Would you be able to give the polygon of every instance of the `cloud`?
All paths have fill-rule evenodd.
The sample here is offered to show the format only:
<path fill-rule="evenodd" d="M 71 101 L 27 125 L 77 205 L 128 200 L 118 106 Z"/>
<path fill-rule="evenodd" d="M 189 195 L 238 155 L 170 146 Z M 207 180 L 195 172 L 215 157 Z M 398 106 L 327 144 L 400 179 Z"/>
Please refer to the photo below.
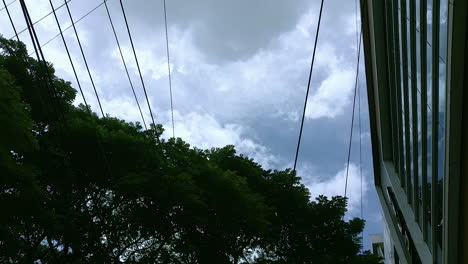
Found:
<path fill-rule="evenodd" d="M 338 115 L 343 114 L 344 110 L 350 102 L 354 81 L 354 71 L 344 63 L 344 58 L 337 56 L 332 46 L 326 44 L 322 46 L 320 54 L 317 60 L 318 64 L 324 68 L 326 72 L 326 78 L 322 80 L 319 87 L 308 101 L 308 107 L 306 111 L 306 117 L 311 119 L 326 118 L 334 118 Z"/>
<path fill-rule="evenodd" d="M 257 143 L 253 140 L 244 136 L 247 129 L 238 124 L 222 124 L 211 115 L 193 112 L 183 115 L 178 112 L 174 113 L 176 137 L 180 137 L 193 146 L 204 149 L 209 149 L 213 147 L 223 147 L 227 145 L 234 145 L 239 153 L 244 154 L 253 159 L 266 168 L 271 168 L 278 163 L 279 159 L 275 155 L 271 154 L 268 148 L 262 145 Z M 169 122 L 169 118 L 167 118 L 166 130 L 163 136 L 167 138 L 172 136 L 172 126 Z"/>
<path fill-rule="evenodd" d="M 298 173 L 303 179 L 304 184 L 308 187 L 311 194 L 312 199 L 320 195 L 324 195 L 328 197 L 337 196 L 344 196 L 345 183 L 346 179 L 346 163 L 344 168 L 331 177 L 322 178 L 316 176 L 313 170 L 310 170 L 310 166 L 303 167 L 298 170 Z M 348 201 L 348 211 L 347 215 L 359 215 L 360 209 L 360 198 L 361 182 L 359 166 L 351 162 L 349 168 L 347 193 Z M 367 195 L 369 182 L 367 181 L 365 172 L 363 170 L 362 185 L 363 200 L 364 202 Z"/>

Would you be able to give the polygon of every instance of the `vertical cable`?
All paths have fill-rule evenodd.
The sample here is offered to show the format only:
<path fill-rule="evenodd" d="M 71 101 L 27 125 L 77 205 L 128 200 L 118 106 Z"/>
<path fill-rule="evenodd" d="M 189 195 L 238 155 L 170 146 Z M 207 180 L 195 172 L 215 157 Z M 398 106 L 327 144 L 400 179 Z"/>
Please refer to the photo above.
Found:
<path fill-rule="evenodd" d="M 68 46 L 66 42 L 57 16 L 53 5 L 52 0 L 49 0 L 50 5 L 53 11 L 53 14 L 59 30 L 60 34 L 61 37 L 69 59 L 74 75 L 82 97 L 85 105 L 88 110 L 89 110 L 89 107 L 83 92 L 77 73 L 73 62 L 69 51 Z"/>
<path fill-rule="evenodd" d="M 121 49 L 120 43 L 118 39 L 114 25 L 108 8 L 107 3 L 108 0 L 104 0 L 104 3 L 105 7 L 109 20 L 118 48 L 121 59 L 122 60 L 125 71 L 130 84 L 131 89 L 133 93 L 134 97 L 140 113 L 145 130 L 147 130 L 147 126 L 137 97 L 128 69 Z"/>
<path fill-rule="evenodd" d="M 13 29 L 18 42 L 20 41 L 18 35 L 17 30 L 16 32 L 16 28 L 10 14 L 8 7 L 10 4 L 14 2 L 14 1 L 10 3 L 7 5 L 5 1 L 6 0 L 3 0 L 4 8 L 6 11 L 11 24 Z"/>
<path fill-rule="evenodd" d="M 354 119 L 355 107 L 357 91 L 358 82 L 359 68 L 360 56 L 358 56 L 356 70 L 355 84 L 354 91 L 354 95 L 352 113 L 351 123 L 350 134 L 348 150 L 347 165 L 346 170 L 345 189 L 344 196 L 346 199 L 347 195 L 347 189 L 349 172 L 349 168 L 351 151 L 353 133 Z M 362 32 L 359 39 L 358 52 L 359 55 L 360 53 L 361 44 L 362 36 Z"/>
<path fill-rule="evenodd" d="M 133 40 L 131 34 L 123 5 L 122 0 L 120 0 L 120 4 L 121 8 L 124 18 L 128 34 L 133 52 L 137 67 L 142 85 L 144 92 L 147 104 L 149 110 L 153 125 L 153 126 L 157 127 L 156 126 L 148 97 L 146 89 L 142 75 L 138 60 L 134 46 Z"/>
<path fill-rule="evenodd" d="M 363 207 L 363 186 L 362 163 L 362 140 L 361 117 L 361 88 L 358 82 L 358 109 L 359 143 L 359 163 L 360 185 L 360 218 L 364 220 Z M 359 43 L 359 38 L 360 34 L 359 29 L 358 17 L 359 11 L 358 13 L 359 7 L 358 2 L 359 1 L 355 0 L 355 7 L 356 29 L 356 39 L 357 45 L 361 45 Z M 364 236 L 364 229 L 361 234 L 361 248 L 363 248 Z M 360 56 L 360 52 L 358 47 L 357 56 L 358 57 Z"/>
<path fill-rule="evenodd" d="M 173 111 L 173 106 L 172 87 L 171 77 L 170 60 L 169 47 L 168 40 L 168 36 L 167 17 L 166 4 L 166 0 L 163 0 L 164 6 L 164 13 L 165 25 L 166 45 L 167 58 L 168 76 L 169 84 L 170 96 L 171 114 L 172 124 L 173 134 L 173 138 L 175 138 L 174 116 Z"/>
<path fill-rule="evenodd" d="M 102 107 L 100 99 L 93 80 L 87 61 L 82 47 L 80 39 L 75 26 L 71 12 L 67 1 L 65 0 L 65 4 L 67 11 L 69 15 L 70 20 L 72 24 L 77 41 L 78 42 L 82 57 L 84 61 L 89 77 L 95 93 L 99 107 L 103 118 L 104 116 L 105 118 L 105 114 Z"/>
<path fill-rule="evenodd" d="M 15 0 L 12 1 L 4 6 L 4 7 L 0 9 L 0 13 L 2 11 L 15 2 L 17 1 Z M 4 2 L 5 4 L 5 1 Z"/>
<path fill-rule="evenodd" d="M 47 14 L 43 16 L 40 19 L 36 20 L 33 24 L 31 19 L 31 24 L 32 26 L 35 25 L 46 18 L 53 13 L 52 12 L 52 11 Z M 11 39 L 18 36 L 18 35 L 23 33 L 24 31 L 28 30 L 28 27 L 27 27 L 23 29 L 13 36 L 9 38 Z M 65 5 L 66 4 L 63 4 L 61 5 L 55 9 L 55 11 L 59 9 Z M 71 1 L 72 0 L 67 0 L 67 2 Z M 8 6 L 13 3 L 12 1 Z"/>
<path fill-rule="evenodd" d="M 297 163 L 300 147 L 301 141 L 304 122 L 307 104 L 310 87 L 311 80 L 316 51 L 318 38 L 321 21 L 323 8 L 324 0 L 322 0 L 321 3 L 317 27 L 314 46 L 311 63 L 306 94 L 304 104 L 302 117 L 300 129 L 297 146 L 296 150 L 294 163 L 293 170 L 293 174 L 295 177 Z"/>

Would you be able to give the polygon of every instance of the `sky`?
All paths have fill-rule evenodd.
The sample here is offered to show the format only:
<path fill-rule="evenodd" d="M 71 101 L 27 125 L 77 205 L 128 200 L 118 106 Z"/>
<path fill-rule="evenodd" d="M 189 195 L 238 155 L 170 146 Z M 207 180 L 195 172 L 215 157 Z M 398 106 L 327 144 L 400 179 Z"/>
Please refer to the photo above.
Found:
<path fill-rule="evenodd" d="M 235 145 L 238 152 L 253 158 L 267 169 L 285 169 L 293 165 L 316 31 L 320 1 L 240 0 L 166 0 L 175 134 L 194 146 L 201 148 L 221 147 L 230 144 Z M 326 0 L 324 5 L 298 163 L 298 173 L 314 198 L 322 193 L 327 196 L 344 195 L 346 169 L 357 58 L 356 1 Z M 130 121 L 142 121 L 130 87 L 104 5 L 102 5 L 75 25 L 98 93 L 105 113 Z M 123 0 L 124 6 L 155 121 L 165 126 L 165 137 L 172 137 L 171 113 L 163 6 L 163 0 Z M 363 56 L 361 51 L 358 98 L 361 102 L 360 112 L 356 103 L 356 115 L 350 162 L 348 183 L 349 211 L 346 217 L 361 217 L 361 170 L 363 191 L 362 215 L 367 222 L 364 232 L 364 248 L 371 249 L 369 234 L 383 233 L 380 204 L 374 187 L 368 109 Z M 108 0 L 108 5 L 137 96 L 147 122 L 150 118 L 138 72 L 118 0 Z M 64 32 L 86 99 L 96 113 L 100 110 L 72 28 Z M 78 87 L 62 41 L 59 37 L 43 47 L 44 57 L 54 65 L 57 75 Z M 44 43 L 59 33 L 54 17 L 50 15 L 35 25 L 40 43 Z M 70 0 L 69 7 L 75 21 L 102 2 L 101 0 Z M 48 0 L 25 0 L 33 22 L 52 11 Z M 17 0 L 8 7 L 18 32 L 27 26 Z M 9 38 L 15 35 L 4 9 L 0 16 L 0 34 Z M 63 30 L 71 24 L 66 8 L 62 7 L 56 11 Z M 33 51 L 29 37 L 26 31 L 18 36 Z M 60 0 L 52 0 L 56 8 L 64 3 Z M 75 105 L 84 102 L 78 93 Z M 361 132 L 358 125 L 358 113 L 361 117 Z M 362 152 L 360 164 L 359 146 L 360 139 Z"/>

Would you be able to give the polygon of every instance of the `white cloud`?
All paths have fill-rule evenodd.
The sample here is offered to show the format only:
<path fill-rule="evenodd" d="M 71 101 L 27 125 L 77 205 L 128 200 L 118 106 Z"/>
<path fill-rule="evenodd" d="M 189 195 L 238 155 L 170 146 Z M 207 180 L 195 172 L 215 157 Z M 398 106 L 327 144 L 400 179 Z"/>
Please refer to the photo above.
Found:
<path fill-rule="evenodd" d="M 240 153 L 244 154 L 253 159 L 258 163 L 267 168 L 270 168 L 278 162 L 278 158 L 274 155 L 270 153 L 266 147 L 249 138 L 244 137 L 246 129 L 240 125 L 236 124 L 222 124 L 215 119 L 212 115 L 193 112 L 183 115 L 178 112 L 174 113 L 176 137 L 180 137 L 185 141 L 194 146 L 204 149 L 209 149 L 213 147 L 223 147 L 227 145 L 232 145 L 236 146 L 236 150 Z M 167 118 L 166 130 L 163 136 L 168 139 L 172 134 L 172 126 L 169 122 L 169 118 Z"/>
<path fill-rule="evenodd" d="M 317 59 L 317 63 L 327 70 L 327 77 L 321 82 L 319 87 L 308 101 L 308 107 L 306 111 L 306 117 L 312 119 L 325 118 L 334 118 L 338 115 L 342 114 L 350 101 L 353 89 L 354 79 L 354 71 L 344 63 L 344 59 L 337 56 L 333 47 L 327 44 L 322 46 L 321 52 Z"/>
<path fill-rule="evenodd" d="M 314 199 L 320 195 L 324 195 L 328 197 L 337 196 L 344 196 L 345 183 L 346 179 L 346 163 L 344 168 L 336 173 L 334 176 L 325 178 L 315 177 L 313 172 L 308 171 L 308 167 L 302 168 L 297 172 L 304 180 L 305 184 L 309 189 L 311 193 L 311 198 Z M 347 215 L 359 216 L 360 208 L 360 194 L 361 186 L 359 166 L 350 162 L 348 177 L 347 193 L 348 201 L 348 211 Z M 366 178 L 366 175 L 363 170 L 362 185 L 363 201 L 365 201 L 368 189 L 368 182 Z"/>

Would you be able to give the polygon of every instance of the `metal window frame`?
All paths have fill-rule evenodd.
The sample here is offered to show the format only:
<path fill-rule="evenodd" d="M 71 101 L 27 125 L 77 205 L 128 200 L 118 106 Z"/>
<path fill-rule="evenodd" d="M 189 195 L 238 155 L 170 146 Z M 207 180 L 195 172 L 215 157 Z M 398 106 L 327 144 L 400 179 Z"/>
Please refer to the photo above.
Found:
<path fill-rule="evenodd" d="M 427 0 L 420 0 L 420 37 L 421 79 L 421 90 L 420 88 L 421 96 L 421 131 L 422 145 L 421 154 L 422 160 L 421 164 L 422 180 L 422 207 L 423 211 L 422 216 L 422 228 L 424 240 L 426 241 L 428 240 L 427 231 L 428 227 L 427 222 L 426 206 L 427 200 L 427 109 L 427 43 L 426 45 L 427 37 Z"/>
<path fill-rule="evenodd" d="M 403 156 L 404 158 L 403 152 L 405 151 L 403 147 L 403 116 L 401 98 L 401 75 L 400 52 L 400 40 L 399 36 L 400 32 L 399 23 L 399 10 L 398 3 L 401 1 L 390 1 L 393 6 L 392 10 L 393 16 L 393 26 L 394 30 L 393 39 L 395 44 L 394 53 L 395 76 L 396 80 L 395 84 L 396 96 L 396 104 L 397 114 L 396 112 L 398 131 L 398 148 L 399 152 L 398 159 L 398 171 L 400 179 L 400 186 L 404 188 L 406 178 L 406 174 L 403 163 L 404 163 Z"/>
<path fill-rule="evenodd" d="M 438 116 L 439 84 L 438 86 L 439 76 L 439 42 L 440 0 L 433 0 L 432 11 L 432 149 L 432 165 L 431 198 L 432 202 L 431 206 L 432 230 L 432 250 L 434 262 L 438 260 L 437 243 L 437 216 L 439 208 L 436 206 L 438 195 L 437 196 L 438 160 L 438 150 L 437 146 L 438 136 L 438 124 L 439 120 Z"/>
<path fill-rule="evenodd" d="M 411 204 L 411 192 L 412 194 L 411 185 L 411 170 L 410 149 L 410 145 L 409 138 L 410 134 L 409 123 L 409 113 L 408 90 L 408 75 L 407 40 L 406 1 L 412 1 L 410 0 L 401 0 L 400 5 L 401 14 L 400 19 L 401 30 L 402 40 L 402 51 L 403 83 L 403 100 L 404 108 L 405 116 L 404 114 L 405 130 L 404 136 L 405 142 L 405 148 L 406 176 L 406 192 L 408 203 Z"/>
<path fill-rule="evenodd" d="M 446 92 L 446 105 L 445 150 L 444 173 L 444 195 L 443 202 L 445 206 L 443 213 L 444 220 L 443 233 L 443 240 L 444 254 L 443 259 L 445 263 L 466 263 L 468 259 L 468 253 L 466 252 L 467 238 L 466 218 L 468 214 L 468 196 L 465 190 L 463 196 L 461 190 L 467 187 L 468 167 L 467 163 L 468 159 L 467 150 L 468 142 L 467 138 L 468 126 L 468 106 L 467 102 L 468 96 L 468 66 L 465 60 L 468 52 L 468 4 L 466 0 L 449 0 L 448 5 L 447 29 Z"/>
<path fill-rule="evenodd" d="M 396 97 L 395 92 L 395 65 L 393 61 L 394 55 L 393 30 L 391 2 L 387 1 L 384 7 L 385 19 L 385 35 L 386 39 L 385 43 L 386 47 L 386 57 L 388 68 L 387 66 L 388 73 L 387 83 L 389 98 L 389 105 L 390 123 L 392 139 L 391 141 L 392 145 L 392 155 L 394 164 L 397 164 L 399 154 L 398 149 L 398 129 L 396 113 L 397 113 L 395 102 Z M 396 170 L 398 170 L 396 165 Z"/>
<path fill-rule="evenodd" d="M 419 223 L 419 210 L 418 183 L 419 185 L 418 176 L 418 113 L 417 94 L 418 96 L 417 88 L 417 84 L 416 45 L 416 12 L 415 1 L 413 0 L 410 3 L 410 32 L 411 66 L 411 84 L 412 116 L 411 114 L 412 122 L 412 136 L 413 140 L 412 143 L 413 153 L 412 157 L 413 167 L 413 197 L 412 195 L 413 203 L 413 208 L 415 215 L 415 221 Z"/>

